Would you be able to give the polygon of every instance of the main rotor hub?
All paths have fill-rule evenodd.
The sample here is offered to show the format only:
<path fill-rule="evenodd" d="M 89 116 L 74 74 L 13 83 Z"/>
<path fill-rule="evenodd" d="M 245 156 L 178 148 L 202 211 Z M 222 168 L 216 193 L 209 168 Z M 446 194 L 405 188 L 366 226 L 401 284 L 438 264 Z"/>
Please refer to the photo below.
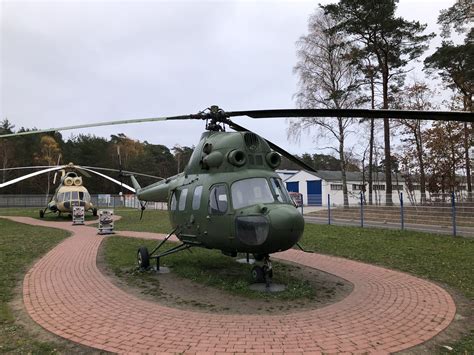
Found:
<path fill-rule="evenodd" d="M 224 124 L 229 124 L 230 122 L 228 116 L 224 110 L 220 108 L 216 105 L 214 105 L 201 112 L 196 115 L 192 115 L 196 118 L 206 120 L 206 130 L 213 131 L 225 131 L 225 127 Z"/>

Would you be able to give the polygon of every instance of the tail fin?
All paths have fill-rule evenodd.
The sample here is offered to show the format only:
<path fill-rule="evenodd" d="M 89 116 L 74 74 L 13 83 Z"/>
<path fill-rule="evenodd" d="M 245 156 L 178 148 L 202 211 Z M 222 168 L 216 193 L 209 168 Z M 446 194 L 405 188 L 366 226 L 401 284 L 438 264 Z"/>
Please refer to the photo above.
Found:
<path fill-rule="evenodd" d="M 136 191 L 136 194 L 137 192 L 138 194 L 141 189 L 141 187 L 136 179 L 133 175 L 130 176 L 132 184 Z"/>

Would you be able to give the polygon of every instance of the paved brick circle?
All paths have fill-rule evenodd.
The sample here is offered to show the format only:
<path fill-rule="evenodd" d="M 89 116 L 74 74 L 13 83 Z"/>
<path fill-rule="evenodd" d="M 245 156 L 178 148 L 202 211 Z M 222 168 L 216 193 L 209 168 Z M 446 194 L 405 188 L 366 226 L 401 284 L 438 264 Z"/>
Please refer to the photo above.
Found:
<path fill-rule="evenodd" d="M 88 226 L 72 226 L 70 222 L 47 222 L 25 217 L 8 217 L 16 222 L 60 228 L 73 232 L 73 236 L 65 240 L 40 259 L 26 274 L 23 287 L 24 303 L 29 314 L 35 321 L 50 332 L 75 342 L 111 352 L 214 353 L 224 352 L 325 353 L 389 353 L 409 348 L 430 339 L 449 325 L 455 314 L 455 304 L 448 293 L 433 283 L 402 273 L 371 265 L 340 258 L 291 250 L 275 255 L 276 258 L 292 261 L 325 271 L 354 283 L 354 291 L 340 302 L 319 309 L 277 316 L 221 315 L 174 309 L 137 298 L 116 287 L 96 266 L 96 256 L 103 237 L 96 234 L 96 229 Z M 133 236 L 160 237 L 150 233 L 129 233 Z"/>

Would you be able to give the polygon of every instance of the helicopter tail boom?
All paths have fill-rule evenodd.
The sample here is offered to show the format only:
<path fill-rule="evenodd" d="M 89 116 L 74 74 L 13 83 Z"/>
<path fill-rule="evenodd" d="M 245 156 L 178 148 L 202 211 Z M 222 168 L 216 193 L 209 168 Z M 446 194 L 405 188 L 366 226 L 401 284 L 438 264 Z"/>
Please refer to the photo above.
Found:
<path fill-rule="evenodd" d="M 141 188 L 141 187 L 136 178 L 132 175 L 130 175 L 130 177 L 132 184 L 135 189 L 137 194 L 140 192 Z"/>

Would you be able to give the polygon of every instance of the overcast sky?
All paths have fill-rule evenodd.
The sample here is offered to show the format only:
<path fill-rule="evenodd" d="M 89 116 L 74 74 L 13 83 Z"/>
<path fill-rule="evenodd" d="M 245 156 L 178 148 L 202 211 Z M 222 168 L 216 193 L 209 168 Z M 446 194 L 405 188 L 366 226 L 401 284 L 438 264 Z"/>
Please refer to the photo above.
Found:
<path fill-rule="evenodd" d="M 321 1 L 122 1 L 23 1 L 1 0 L 1 68 L 0 119 L 7 117 L 16 127 L 43 128 L 102 121 L 195 113 L 215 104 L 229 111 L 239 110 L 295 107 L 293 96 L 297 89 L 297 79 L 292 70 L 296 62 L 295 43 L 307 30 L 307 19 Z M 110 134 L 123 133 L 133 138 L 167 146 L 196 144 L 204 127 L 203 123 L 186 121 L 149 123 L 82 130 L 73 133 L 92 133 L 107 138 Z M 289 142 L 286 136 L 287 123 L 284 118 L 260 121 L 237 117 L 236 122 L 251 129 L 293 153 L 318 152 L 312 137 L 303 136 L 299 144 Z M 453 0 L 400 0 L 398 13 L 407 19 L 429 24 L 428 31 L 439 32 L 436 21 L 439 11 L 452 5 Z M 441 42 L 434 39 L 429 54 Z M 62 133 L 67 138 L 71 131 Z"/>

